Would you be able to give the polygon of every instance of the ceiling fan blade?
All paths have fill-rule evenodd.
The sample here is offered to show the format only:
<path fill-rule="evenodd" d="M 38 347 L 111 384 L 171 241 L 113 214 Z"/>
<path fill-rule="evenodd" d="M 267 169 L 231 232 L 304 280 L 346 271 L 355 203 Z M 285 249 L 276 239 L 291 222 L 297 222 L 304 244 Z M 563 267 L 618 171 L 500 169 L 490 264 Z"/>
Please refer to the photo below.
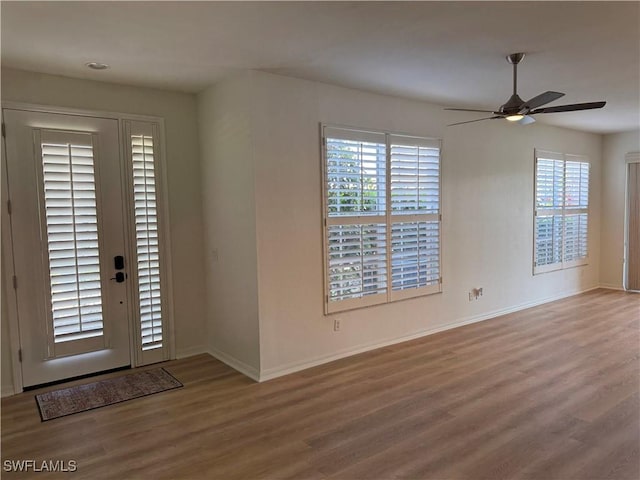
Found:
<path fill-rule="evenodd" d="M 461 108 L 446 108 L 443 110 L 456 111 L 472 112 L 491 113 L 496 113 L 496 112 L 488 110 L 467 109 Z"/>
<path fill-rule="evenodd" d="M 558 99 L 565 95 L 564 93 L 551 91 L 547 91 L 525 102 L 521 110 L 521 113 L 524 113 Z"/>
<path fill-rule="evenodd" d="M 529 125 L 527 124 L 535 123 L 535 119 L 532 117 L 528 115 L 525 115 L 521 120 L 517 121 L 518 124 L 523 125 Z"/>
<path fill-rule="evenodd" d="M 461 122 L 459 122 L 452 124 L 446 125 L 448 126 L 452 126 L 464 124 L 471 123 L 484 120 L 490 119 L 494 119 L 503 118 L 499 116 L 495 116 L 493 117 L 487 117 L 473 120 Z"/>
<path fill-rule="evenodd" d="M 574 104 L 563 105 L 548 107 L 540 108 L 533 110 L 529 112 L 530 114 L 547 113 L 552 113 L 567 112 L 601 108 L 605 106 L 606 101 L 601 101 L 599 102 L 593 102 Z"/>

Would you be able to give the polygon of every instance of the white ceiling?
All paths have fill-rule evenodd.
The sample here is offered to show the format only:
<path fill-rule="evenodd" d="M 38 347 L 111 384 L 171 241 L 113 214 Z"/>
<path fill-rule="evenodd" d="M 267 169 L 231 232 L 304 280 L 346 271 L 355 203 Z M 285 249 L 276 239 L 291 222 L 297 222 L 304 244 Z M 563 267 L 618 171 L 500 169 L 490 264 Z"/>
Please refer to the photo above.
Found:
<path fill-rule="evenodd" d="M 1 2 L 1 65 L 20 69 L 83 78 L 193 92 L 197 92 L 240 69 L 255 69 L 387 94 L 419 99 L 446 106 L 497 109 L 511 94 L 511 67 L 503 56 L 520 50 L 528 54 L 519 68 L 519 94 L 524 100 L 547 90 L 566 92 L 566 96 L 550 105 L 606 100 L 604 109 L 583 112 L 538 115 L 537 119 L 549 124 L 602 133 L 640 128 L 640 2 L 219 2 Z M 111 64 L 107 71 L 90 71 L 83 65 L 91 60 Z M 482 114 L 459 113 L 460 121 L 477 118 Z"/>

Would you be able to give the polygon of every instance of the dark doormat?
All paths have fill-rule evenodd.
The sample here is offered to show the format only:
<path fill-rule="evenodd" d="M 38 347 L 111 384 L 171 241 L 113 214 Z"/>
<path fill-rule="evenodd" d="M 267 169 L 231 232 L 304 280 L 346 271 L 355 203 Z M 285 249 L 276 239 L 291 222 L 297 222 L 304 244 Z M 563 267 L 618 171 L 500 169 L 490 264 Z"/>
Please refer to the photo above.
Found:
<path fill-rule="evenodd" d="M 183 385 L 163 368 L 151 369 L 87 384 L 60 389 L 36 395 L 36 400 L 42 421 L 45 421 L 126 401 L 182 387 Z"/>

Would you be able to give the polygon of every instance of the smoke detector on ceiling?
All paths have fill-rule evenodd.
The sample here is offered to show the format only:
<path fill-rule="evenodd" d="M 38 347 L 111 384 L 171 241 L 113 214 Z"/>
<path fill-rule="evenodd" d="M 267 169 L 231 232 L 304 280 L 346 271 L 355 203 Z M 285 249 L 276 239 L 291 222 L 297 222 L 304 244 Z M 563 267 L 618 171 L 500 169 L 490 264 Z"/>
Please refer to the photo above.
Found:
<path fill-rule="evenodd" d="M 88 68 L 95 70 L 104 70 L 109 68 L 109 65 L 104 63 L 96 62 L 89 62 L 85 64 Z"/>

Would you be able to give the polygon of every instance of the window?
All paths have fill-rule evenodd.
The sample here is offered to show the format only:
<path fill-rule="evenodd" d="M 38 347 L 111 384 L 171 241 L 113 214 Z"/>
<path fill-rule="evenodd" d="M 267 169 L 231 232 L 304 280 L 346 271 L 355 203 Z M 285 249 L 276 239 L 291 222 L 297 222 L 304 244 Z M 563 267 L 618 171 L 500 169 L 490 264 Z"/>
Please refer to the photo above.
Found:
<path fill-rule="evenodd" d="M 373 305 L 437 292 L 441 291 L 440 252 L 440 140 L 324 126 L 323 131 L 323 156 L 325 215 L 325 267 L 326 313 Z"/>
<path fill-rule="evenodd" d="M 96 180 L 94 168 L 93 139 L 92 134 L 50 131 L 42 131 L 39 145 L 42 162 L 43 197 L 47 238 L 49 266 L 51 321 L 54 349 L 57 355 L 80 353 L 103 346 L 102 298 L 98 247 L 98 217 L 96 201 Z"/>
<path fill-rule="evenodd" d="M 158 159 L 158 138 L 157 125 L 145 122 L 126 121 L 125 126 L 128 139 L 128 154 L 133 210 L 132 218 L 135 235 L 135 269 L 134 274 L 137 280 L 138 290 L 136 299 L 137 321 L 137 335 L 141 353 L 141 364 L 164 360 L 166 322 L 164 320 L 163 290 L 161 252 L 159 233 L 159 215 L 157 202 L 159 183 L 156 166 Z"/>
<path fill-rule="evenodd" d="M 588 255 L 589 162 L 584 156 L 570 155 L 536 150 L 535 155 L 536 162 L 535 177 L 535 225 L 534 274 L 546 272 L 586 264 Z"/>

